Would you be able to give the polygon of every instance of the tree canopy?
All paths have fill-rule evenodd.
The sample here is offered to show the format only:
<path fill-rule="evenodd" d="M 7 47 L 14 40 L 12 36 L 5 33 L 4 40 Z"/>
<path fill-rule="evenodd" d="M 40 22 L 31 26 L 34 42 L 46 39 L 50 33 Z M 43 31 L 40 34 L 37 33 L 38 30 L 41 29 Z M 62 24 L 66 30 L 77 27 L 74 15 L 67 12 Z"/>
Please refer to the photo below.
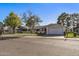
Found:
<path fill-rule="evenodd" d="M 0 21 L 0 27 L 4 26 L 3 25 L 2 21 L 1 23 Z"/>
<path fill-rule="evenodd" d="M 13 12 L 11 12 L 5 19 L 4 21 L 5 25 L 10 26 L 13 30 L 14 33 L 15 31 L 14 32 L 15 28 L 21 25 L 21 21 L 19 17 Z"/>
<path fill-rule="evenodd" d="M 63 22 L 68 15 L 68 14 L 64 12 L 58 17 L 57 21 L 58 19 L 57 23 L 59 24 L 63 23 Z"/>
<path fill-rule="evenodd" d="M 32 32 L 32 30 L 33 30 L 35 26 L 38 26 L 40 22 L 42 22 L 38 16 L 37 15 L 33 15 L 30 11 L 30 13 L 28 13 L 28 17 L 24 12 L 23 17 L 24 21 L 25 19 L 26 26 L 28 26 Z"/>

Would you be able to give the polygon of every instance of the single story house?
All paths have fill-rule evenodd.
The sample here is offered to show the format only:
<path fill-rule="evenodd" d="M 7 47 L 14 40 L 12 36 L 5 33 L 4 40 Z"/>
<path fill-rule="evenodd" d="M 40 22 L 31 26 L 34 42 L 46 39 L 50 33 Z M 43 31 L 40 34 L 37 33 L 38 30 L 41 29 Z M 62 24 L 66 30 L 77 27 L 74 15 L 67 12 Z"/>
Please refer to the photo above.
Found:
<path fill-rule="evenodd" d="M 49 35 L 64 35 L 64 30 L 63 26 L 62 26 L 58 24 L 50 24 L 46 26 L 46 34 Z"/>
<path fill-rule="evenodd" d="M 6 33 L 11 33 L 12 32 L 12 28 L 9 26 L 4 26 L 3 28 L 3 32 Z"/>
<path fill-rule="evenodd" d="M 23 32 L 24 31 L 29 32 L 30 31 L 29 27 L 25 26 L 21 26 L 16 29 L 18 33 L 19 32 Z"/>
<path fill-rule="evenodd" d="M 35 28 L 35 32 L 45 34 L 46 33 L 46 29 L 45 26 L 36 26 Z"/>
<path fill-rule="evenodd" d="M 39 31 L 37 32 L 42 33 L 43 33 L 47 35 L 64 35 L 64 27 L 58 24 L 49 24 L 49 25 L 37 27 Z"/>
<path fill-rule="evenodd" d="M 74 29 L 73 27 L 73 32 L 77 34 L 79 34 L 79 27 L 75 27 Z"/>

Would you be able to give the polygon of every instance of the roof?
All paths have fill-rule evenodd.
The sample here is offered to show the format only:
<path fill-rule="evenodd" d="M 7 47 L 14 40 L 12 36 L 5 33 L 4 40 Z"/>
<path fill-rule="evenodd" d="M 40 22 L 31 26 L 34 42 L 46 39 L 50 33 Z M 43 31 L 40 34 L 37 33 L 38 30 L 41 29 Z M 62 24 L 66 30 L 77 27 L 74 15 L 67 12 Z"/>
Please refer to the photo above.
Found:
<path fill-rule="evenodd" d="M 49 24 L 44 26 L 40 26 L 34 27 L 37 29 L 49 27 L 54 28 L 62 28 L 64 27 L 59 24 Z"/>
<path fill-rule="evenodd" d="M 45 27 L 47 27 L 58 28 L 63 28 L 63 26 L 59 24 L 50 24 Z"/>
<path fill-rule="evenodd" d="M 44 26 L 36 26 L 35 29 L 45 28 L 44 27 Z"/>
<path fill-rule="evenodd" d="M 20 26 L 20 27 L 16 29 L 29 29 L 29 27 L 27 26 Z"/>

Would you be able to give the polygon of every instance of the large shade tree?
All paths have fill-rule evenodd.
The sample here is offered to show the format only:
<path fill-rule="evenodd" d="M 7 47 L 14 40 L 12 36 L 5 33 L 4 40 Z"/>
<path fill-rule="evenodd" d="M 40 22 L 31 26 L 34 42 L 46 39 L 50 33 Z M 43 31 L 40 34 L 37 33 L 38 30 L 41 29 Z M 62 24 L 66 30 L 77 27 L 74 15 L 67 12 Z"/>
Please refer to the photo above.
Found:
<path fill-rule="evenodd" d="M 23 16 L 24 22 L 27 24 L 25 25 L 29 27 L 31 32 L 34 32 L 35 26 L 39 26 L 39 23 L 42 22 L 38 16 L 37 15 L 33 15 L 30 11 L 27 16 L 24 12 Z"/>
<path fill-rule="evenodd" d="M 68 27 L 69 25 L 69 21 L 70 19 L 69 14 L 68 14 L 64 12 L 60 15 L 59 16 L 58 18 L 57 21 L 58 19 L 57 24 L 63 25 L 61 26 L 64 26 L 64 34 L 66 34 L 69 29 Z"/>
<path fill-rule="evenodd" d="M 74 32 L 75 31 L 74 28 L 79 27 L 79 14 L 77 13 L 72 14 L 62 13 L 58 18 L 58 22 L 56 23 L 63 25 L 65 29 L 65 32 Z"/>
<path fill-rule="evenodd" d="M 68 14 L 64 12 L 58 17 L 57 21 L 58 19 L 57 23 L 63 25 L 64 25 L 64 20 L 66 20 L 66 19 L 69 14 Z"/>
<path fill-rule="evenodd" d="M 16 32 L 16 28 L 20 26 L 21 25 L 21 21 L 19 17 L 13 12 L 11 12 L 5 19 L 4 21 L 5 25 L 9 26 L 14 30 L 11 32 L 15 33 Z"/>

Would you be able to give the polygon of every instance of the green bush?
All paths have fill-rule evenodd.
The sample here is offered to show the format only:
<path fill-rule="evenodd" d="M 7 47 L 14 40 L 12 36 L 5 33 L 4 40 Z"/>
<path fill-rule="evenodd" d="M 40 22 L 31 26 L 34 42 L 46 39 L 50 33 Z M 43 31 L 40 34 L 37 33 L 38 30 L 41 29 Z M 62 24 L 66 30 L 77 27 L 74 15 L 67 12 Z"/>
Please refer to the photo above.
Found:
<path fill-rule="evenodd" d="M 68 38 L 72 38 L 76 36 L 77 35 L 73 32 L 69 32 L 65 34 L 65 37 Z"/>
<path fill-rule="evenodd" d="M 76 37 L 79 38 L 79 34 L 77 34 Z"/>

